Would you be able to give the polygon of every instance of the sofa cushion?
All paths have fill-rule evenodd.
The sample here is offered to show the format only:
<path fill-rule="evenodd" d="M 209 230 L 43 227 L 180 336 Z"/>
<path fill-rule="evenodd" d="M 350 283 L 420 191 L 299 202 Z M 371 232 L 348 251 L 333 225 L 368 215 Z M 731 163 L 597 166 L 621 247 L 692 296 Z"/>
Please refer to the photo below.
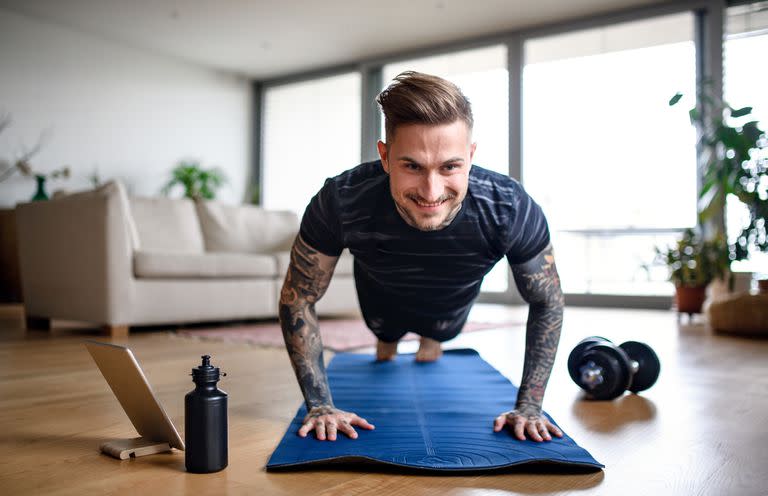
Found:
<path fill-rule="evenodd" d="M 203 238 L 193 201 L 186 199 L 172 199 L 160 197 L 131 197 L 130 202 L 131 211 L 138 235 L 138 248 L 146 251 L 172 253 L 203 253 L 204 249 Z"/>
<path fill-rule="evenodd" d="M 204 239 L 206 252 L 268 253 L 289 250 L 299 229 L 299 222 L 295 213 L 288 211 L 272 211 L 251 205 L 227 205 L 217 202 L 200 200 L 195 203 Z"/>
<path fill-rule="evenodd" d="M 334 271 L 334 276 L 353 276 L 353 267 L 354 257 L 345 249 L 340 256 Z M 287 272 L 290 261 L 290 251 L 285 251 L 274 254 L 277 262 L 277 270 L 278 276 L 282 278 Z"/>
<path fill-rule="evenodd" d="M 223 253 L 203 253 L 205 254 L 138 251 L 134 253 L 134 274 L 138 278 L 273 278 L 277 275 L 275 258 L 267 255 Z"/>

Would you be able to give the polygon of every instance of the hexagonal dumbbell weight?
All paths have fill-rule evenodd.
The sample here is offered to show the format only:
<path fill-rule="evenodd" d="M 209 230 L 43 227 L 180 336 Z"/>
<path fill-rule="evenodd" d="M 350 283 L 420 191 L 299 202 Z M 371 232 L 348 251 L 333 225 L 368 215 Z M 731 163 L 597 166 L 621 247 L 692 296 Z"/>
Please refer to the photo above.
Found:
<path fill-rule="evenodd" d="M 656 354 L 650 346 L 636 341 L 629 341 L 617 346 L 609 340 L 598 336 L 583 339 L 573 350 L 568 359 L 568 368 L 571 378 L 583 389 L 591 399 L 602 400 L 611 400 L 621 395 L 627 390 L 636 393 L 650 388 L 656 381 L 660 372 L 660 362 Z"/>

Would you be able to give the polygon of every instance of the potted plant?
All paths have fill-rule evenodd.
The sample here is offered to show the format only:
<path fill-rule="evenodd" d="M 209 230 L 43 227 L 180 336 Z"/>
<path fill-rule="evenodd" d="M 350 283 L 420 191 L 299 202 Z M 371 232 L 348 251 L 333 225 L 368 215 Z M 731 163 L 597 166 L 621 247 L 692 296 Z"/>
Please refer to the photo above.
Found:
<path fill-rule="evenodd" d="M 705 240 L 692 229 L 686 229 L 681 237 L 674 246 L 662 250 L 657 247 L 656 252 L 657 261 L 666 265 L 669 270 L 669 280 L 674 283 L 676 288 L 675 299 L 678 312 L 687 314 L 700 313 L 706 297 L 706 286 L 716 278 L 723 276 L 727 265 L 728 252 L 724 247 L 724 243 L 721 239 Z"/>
<path fill-rule="evenodd" d="M 753 107 L 734 108 L 721 99 L 712 96 L 708 90 L 709 86 L 705 84 L 698 97 L 697 105 L 689 111 L 690 121 L 698 130 L 700 136 L 697 145 L 699 149 L 700 167 L 703 172 L 703 182 L 699 196 L 699 215 L 710 240 L 719 240 L 728 251 L 728 257 L 723 260 L 724 265 L 723 278 L 728 278 L 728 288 L 733 291 L 734 277 L 730 269 L 730 262 L 744 260 L 753 252 L 768 252 L 767 222 L 768 214 L 768 137 L 758 126 L 758 121 L 741 122 L 750 116 Z M 734 243 L 728 243 L 725 209 L 728 198 L 744 203 L 749 213 L 749 222 L 742 228 Z M 677 104 L 683 96 L 678 92 L 669 102 L 670 107 Z"/>
<path fill-rule="evenodd" d="M 169 181 L 162 189 L 163 194 L 168 195 L 175 186 L 180 185 L 184 188 L 184 196 L 193 199 L 214 199 L 218 188 L 227 180 L 222 172 L 219 168 L 203 169 L 197 161 L 181 161 L 171 172 L 172 177 Z"/>

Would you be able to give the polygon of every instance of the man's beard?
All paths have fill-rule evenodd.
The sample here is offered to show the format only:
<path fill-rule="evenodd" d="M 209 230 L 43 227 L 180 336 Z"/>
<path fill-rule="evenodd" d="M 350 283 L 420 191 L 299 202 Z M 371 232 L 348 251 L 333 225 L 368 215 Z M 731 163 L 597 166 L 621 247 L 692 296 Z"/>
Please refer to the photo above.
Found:
<path fill-rule="evenodd" d="M 399 201 L 395 200 L 395 204 L 399 214 L 409 225 L 419 230 L 427 232 L 440 230 L 448 226 L 454 219 L 461 209 L 462 203 L 458 203 L 442 222 L 438 224 L 424 225 L 418 221 L 416 217 L 403 205 Z M 448 195 L 443 195 L 434 203 L 454 200 L 458 196 L 453 193 Z M 409 201 L 421 201 L 421 203 L 431 203 L 423 201 L 423 199 L 412 195 L 407 195 L 406 198 Z"/>

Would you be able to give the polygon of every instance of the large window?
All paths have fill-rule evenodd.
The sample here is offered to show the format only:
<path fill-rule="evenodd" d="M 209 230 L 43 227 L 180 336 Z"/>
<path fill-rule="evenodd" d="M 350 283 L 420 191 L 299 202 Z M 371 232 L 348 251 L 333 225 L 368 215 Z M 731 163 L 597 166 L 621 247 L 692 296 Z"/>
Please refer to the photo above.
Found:
<path fill-rule="evenodd" d="M 263 203 L 267 208 L 288 209 L 300 214 L 326 177 L 333 176 L 360 162 L 361 138 L 382 125 L 361 97 L 377 81 L 385 88 L 397 74 L 410 69 L 437 75 L 455 82 L 471 100 L 475 118 L 474 139 L 478 144 L 474 164 L 503 173 L 521 173 L 520 181 L 547 214 L 564 290 L 571 295 L 668 296 L 673 292 L 664 266 L 654 264 L 655 250 L 674 243 L 684 228 L 696 226 L 698 185 L 695 130 L 688 119 L 688 105 L 668 106 L 668 101 L 677 91 L 691 97 L 696 89 L 697 57 L 694 33 L 698 14 L 692 11 L 648 17 L 650 10 L 636 10 L 637 20 L 584 29 L 565 27 L 558 35 L 547 28 L 506 33 L 483 47 L 409 59 L 362 60 L 361 71 L 291 83 L 265 82 L 261 146 Z M 727 8 L 723 65 L 725 98 L 734 106 L 754 106 L 754 117 L 768 125 L 768 100 L 762 68 L 768 48 L 768 1 Z M 504 260 L 486 276 L 482 288 L 490 301 L 515 301 L 507 265 Z M 522 87 L 519 114 L 522 149 L 509 152 L 510 82 L 516 83 L 519 76 Z M 732 240 L 746 217 L 743 205 L 729 200 L 726 218 Z M 758 253 L 731 268 L 768 274 L 768 256 Z M 522 51 L 522 74 L 513 66 L 509 74 L 507 47 Z M 701 30 L 701 47 L 719 49 L 719 43 L 709 41 L 710 29 Z M 704 71 L 719 65 L 706 63 L 717 53 L 698 53 Z M 664 298 L 617 298 L 621 301 L 662 302 Z M 608 301 L 599 297 L 574 298 L 586 302 Z M 658 12 L 669 12 L 669 7 L 658 6 Z M 630 10 L 622 18 L 632 19 Z"/>
<path fill-rule="evenodd" d="M 361 113 L 361 79 L 358 72 L 296 83 L 270 87 L 265 91 L 263 127 L 263 205 L 270 209 L 292 210 L 301 216 L 311 198 L 322 187 L 324 180 L 360 163 L 361 145 L 360 141 Z"/>
<path fill-rule="evenodd" d="M 724 97 L 733 107 L 753 106 L 753 111 L 748 120 L 758 120 L 763 131 L 768 130 L 768 87 L 765 76 L 765 61 L 768 54 L 768 1 L 754 4 L 730 8 L 726 19 L 726 40 L 724 48 Z M 743 228 L 749 221 L 749 215 L 745 206 L 734 197 L 728 199 L 726 220 L 728 229 L 729 241 L 734 242 Z M 768 275 L 768 253 L 752 253 L 748 260 L 733 263 L 733 269 L 737 271 L 758 272 L 764 276 Z"/>
<path fill-rule="evenodd" d="M 548 217 L 564 290 L 569 293 L 670 295 L 665 268 L 653 266 L 654 247 L 673 242 L 679 229 L 696 225 L 696 176 L 695 133 L 684 108 L 668 107 L 668 101 L 675 92 L 694 94 L 696 73 L 692 15 L 687 13 L 528 40 L 524 47 L 523 98 L 523 182 L 530 194 L 541 204 Z"/>
<path fill-rule="evenodd" d="M 455 52 L 451 54 L 401 61 L 383 66 L 383 80 L 386 87 L 393 78 L 402 72 L 410 70 L 436 75 L 449 80 L 456 84 L 471 102 L 474 120 L 473 140 L 478 144 L 473 162 L 485 168 L 506 174 L 509 172 L 508 148 L 508 87 L 507 50 L 505 46 L 497 45 L 489 47 Z M 482 286 L 482 291 L 501 292 L 506 291 L 508 284 L 508 265 L 503 259 L 486 277 Z"/>

